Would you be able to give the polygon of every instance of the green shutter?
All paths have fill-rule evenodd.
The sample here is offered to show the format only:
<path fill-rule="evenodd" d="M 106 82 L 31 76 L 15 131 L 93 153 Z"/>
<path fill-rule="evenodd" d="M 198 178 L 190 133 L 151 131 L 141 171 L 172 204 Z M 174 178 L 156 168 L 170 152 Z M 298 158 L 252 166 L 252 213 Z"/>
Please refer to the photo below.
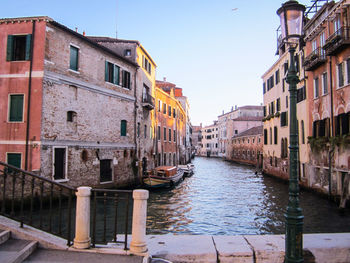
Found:
<path fill-rule="evenodd" d="M 25 56 L 25 60 L 30 60 L 31 58 L 31 43 L 32 35 L 30 34 L 29 33 L 26 37 L 26 43 Z"/>
<path fill-rule="evenodd" d="M 24 95 L 10 95 L 10 111 L 9 120 L 10 122 L 14 122 L 23 121 L 23 99 Z"/>
<path fill-rule="evenodd" d="M 113 83 L 117 85 L 121 84 L 120 83 L 120 70 L 119 66 L 115 65 L 114 66 L 113 79 Z"/>
<path fill-rule="evenodd" d="M 13 57 L 13 43 L 14 39 L 13 35 L 8 35 L 7 44 L 7 56 L 6 60 L 8 61 L 12 61 Z"/>
<path fill-rule="evenodd" d="M 79 52 L 78 48 L 71 46 L 70 47 L 70 69 L 75 70 L 73 71 L 78 71 L 78 50 Z"/>
<path fill-rule="evenodd" d="M 108 69 L 108 63 L 109 62 L 105 61 L 105 81 L 108 81 L 109 72 Z"/>
<path fill-rule="evenodd" d="M 127 132 L 127 122 L 126 120 L 122 120 L 121 123 L 121 136 L 126 136 Z"/>
<path fill-rule="evenodd" d="M 21 154 L 19 153 L 7 153 L 7 163 L 10 165 L 12 165 L 18 168 L 21 168 Z"/>

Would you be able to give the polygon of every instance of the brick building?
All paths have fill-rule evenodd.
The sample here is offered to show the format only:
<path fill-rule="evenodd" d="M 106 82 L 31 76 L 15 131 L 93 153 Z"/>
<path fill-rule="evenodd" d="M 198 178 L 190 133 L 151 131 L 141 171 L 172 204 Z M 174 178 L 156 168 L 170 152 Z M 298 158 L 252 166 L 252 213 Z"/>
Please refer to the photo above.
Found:
<path fill-rule="evenodd" d="M 346 200 L 346 195 L 350 194 L 350 149 L 349 145 L 350 139 L 350 37 L 350 11 L 350 0 L 341 0 L 343 1 L 325 3 L 321 9 L 304 25 L 305 39 L 305 56 L 304 65 L 308 76 L 307 85 L 307 95 L 309 99 L 308 109 L 310 116 L 310 121 L 306 127 L 309 135 L 309 161 L 306 168 L 309 176 L 303 181 L 307 186 L 332 195 L 343 196 Z"/>
<path fill-rule="evenodd" d="M 261 125 L 256 127 L 251 128 L 235 136 L 229 141 L 229 145 L 228 150 L 226 157 L 227 160 L 236 162 L 244 164 L 253 165 L 258 168 L 262 168 L 263 145 L 262 141 L 262 136 L 263 126 Z"/>
<path fill-rule="evenodd" d="M 158 81 L 157 79 L 156 84 L 155 96 L 156 104 L 156 109 L 155 116 L 157 125 L 156 130 L 156 147 L 155 151 L 156 159 L 156 165 L 171 165 L 186 164 L 186 150 L 185 146 L 186 138 L 186 113 L 181 104 L 177 99 L 175 95 L 176 85 L 172 83 L 164 81 Z"/>
<path fill-rule="evenodd" d="M 122 186 L 135 181 L 137 174 L 133 172 L 136 168 L 136 126 L 137 115 L 135 104 L 137 99 L 136 82 L 137 63 L 56 22 L 48 17 L 34 17 L 28 18 L 0 19 L 0 39 L 1 43 L 0 62 L 1 79 L 0 84 L 0 120 L 2 124 L 0 128 L 0 160 L 13 164 L 51 179 L 74 186 L 84 185 L 99 186 Z"/>

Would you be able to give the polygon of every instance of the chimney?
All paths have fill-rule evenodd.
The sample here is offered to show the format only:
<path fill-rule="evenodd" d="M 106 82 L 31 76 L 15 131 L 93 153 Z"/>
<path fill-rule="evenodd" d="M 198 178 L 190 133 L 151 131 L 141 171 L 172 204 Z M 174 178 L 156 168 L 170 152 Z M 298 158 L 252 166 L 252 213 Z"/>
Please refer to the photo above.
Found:
<path fill-rule="evenodd" d="M 231 110 L 232 112 L 234 108 L 234 107 L 232 105 Z"/>
<path fill-rule="evenodd" d="M 238 105 L 235 105 L 235 109 L 236 111 L 238 107 L 236 106 Z"/>
<path fill-rule="evenodd" d="M 85 31 L 83 31 L 83 36 L 85 36 Z"/>
<path fill-rule="evenodd" d="M 166 82 L 166 77 L 163 77 L 163 81 Z"/>
<path fill-rule="evenodd" d="M 75 31 L 78 32 L 78 27 L 75 27 Z"/>

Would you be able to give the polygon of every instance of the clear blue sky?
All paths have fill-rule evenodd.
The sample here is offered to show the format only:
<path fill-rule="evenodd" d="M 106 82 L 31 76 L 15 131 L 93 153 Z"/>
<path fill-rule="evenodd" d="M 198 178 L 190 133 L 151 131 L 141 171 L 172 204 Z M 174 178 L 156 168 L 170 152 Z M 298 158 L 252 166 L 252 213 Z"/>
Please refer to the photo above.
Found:
<path fill-rule="evenodd" d="M 275 12 L 284 1 L 278 0 L 167 0 L 105 0 L 101 1 L 63 0 L 1 0 L 0 18 L 44 15 L 49 16 L 58 22 L 72 29 L 78 28 L 79 33 L 85 31 L 87 35 L 94 35 L 115 37 L 117 24 L 119 38 L 139 40 L 151 55 L 157 64 L 157 79 L 161 80 L 165 77 L 183 89 L 184 95 L 188 97 L 191 107 L 191 120 L 194 125 L 203 124 L 209 124 L 221 114 L 223 110 L 229 111 L 232 106 L 257 105 L 263 102 L 261 75 L 277 60 L 276 51 L 276 30 L 279 25 L 279 19 Z M 304 0 L 299 2 L 310 6 L 310 1 Z"/>

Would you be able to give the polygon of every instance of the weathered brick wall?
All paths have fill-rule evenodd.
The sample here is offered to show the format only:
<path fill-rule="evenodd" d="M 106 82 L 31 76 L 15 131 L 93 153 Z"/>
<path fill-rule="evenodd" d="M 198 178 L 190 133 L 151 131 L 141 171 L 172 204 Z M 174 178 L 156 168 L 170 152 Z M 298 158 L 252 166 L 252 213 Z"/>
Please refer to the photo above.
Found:
<path fill-rule="evenodd" d="M 53 161 L 53 148 L 58 146 L 67 147 L 66 153 L 68 157 L 67 183 L 73 186 L 88 185 L 103 187 L 108 186 L 122 186 L 134 180 L 132 165 L 135 154 L 135 116 L 134 97 L 135 81 L 134 76 L 136 70 L 135 66 L 112 55 L 67 32 L 50 25 L 46 29 L 45 69 L 43 95 L 42 127 L 41 136 L 42 141 L 41 156 L 41 174 L 52 179 Z M 122 69 L 130 71 L 131 90 L 105 81 L 105 60 L 118 65 Z M 108 184 L 100 184 L 100 160 L 104 159 L 112 160 L 113 180 Z M 69 70 L 70 44 L 79 47 L 79 65 L 78 72 Z M 121 120 L 127 120 L 127 136 L 121 136 Z M 67 121 L 67 111 L 74 111 L 73 122 Z M 81 158 L 84 150 L 85 159 Z"/>

